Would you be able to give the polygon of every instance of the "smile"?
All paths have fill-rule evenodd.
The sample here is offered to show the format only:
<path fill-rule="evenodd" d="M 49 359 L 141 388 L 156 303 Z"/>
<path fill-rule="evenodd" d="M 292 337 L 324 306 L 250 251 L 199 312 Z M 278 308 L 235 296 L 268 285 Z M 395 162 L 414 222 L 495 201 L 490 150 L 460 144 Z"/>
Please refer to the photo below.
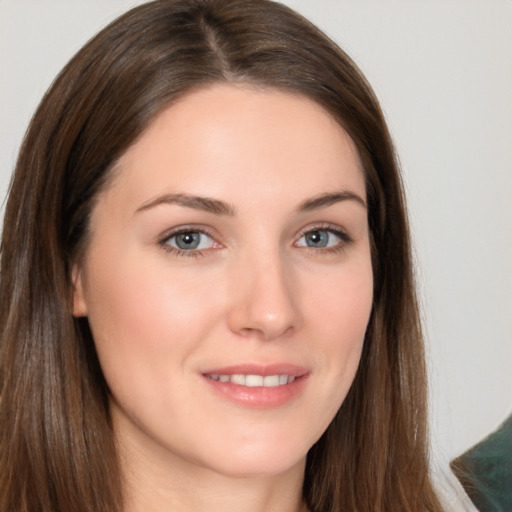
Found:
<path fill-rule="evenodd" d="M 259 409 L 268 409 L 283 406 L 300 397 L 308 382 L 311 370 L 305 367 L 287 363 L 260 364 L 254 363 L 242 363 L 236 365 L 219 367 L 207 369 L 201 373 L 203 380 L 216 395 L 238 406 Z"/>
<path fill-rule="evenodd" d="M 252 374 L 206 374 L 206 377 L 212 380 L 222 382 L 230 382 L 237 385 L 249 387 L 277 387 L 292 383 L 297 378 L 293 375 L 282 374 L 270 375 L 265 376 Z"/>

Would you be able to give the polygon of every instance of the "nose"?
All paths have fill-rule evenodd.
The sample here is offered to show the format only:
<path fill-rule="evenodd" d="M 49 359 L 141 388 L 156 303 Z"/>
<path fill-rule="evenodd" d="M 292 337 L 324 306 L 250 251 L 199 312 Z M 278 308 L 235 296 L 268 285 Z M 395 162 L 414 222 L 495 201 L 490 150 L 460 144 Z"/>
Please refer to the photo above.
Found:
<path fill-rule="evenodd" d="M 274 340 L 288 335 L 299 328 L 301 324 L 301 316 L 297 303 L 298 296 L 294 292 L 295 284 L 292 271 L 279 256 L 263 257 L 250 258 L 239 266 L 232 282 L 232 300 L 228 317 L 229 326 L 232 331 L 244 337 L 256 337 L 266 340 Z"/>

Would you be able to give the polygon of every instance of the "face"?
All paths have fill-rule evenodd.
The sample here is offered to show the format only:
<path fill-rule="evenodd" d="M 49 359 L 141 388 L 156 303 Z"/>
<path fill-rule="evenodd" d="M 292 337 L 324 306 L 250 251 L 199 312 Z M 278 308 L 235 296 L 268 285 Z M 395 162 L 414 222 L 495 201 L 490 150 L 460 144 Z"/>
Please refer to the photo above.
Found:
<path fill-rule="evenodd" d="M 304 97 L 271 90 L 217 85 L 191 93 L 162 113 L 119 161 L 111 182 L 101 194 L 92 213 L 90 241 L 81 265 L 75 268 L 75 316 L 88 316 L 102 369 L 110 389 L 113 425 L 120 442 L 136 447 L 148 457 L 166 464 L 206 469 L 227 475 L 275 475 L 304 465 L 306 453 L 328 426 L 350 389 L 358 364 L 372 303 L 372 275 L 364 179 L 355 147 L 348 135 L 321 107 Z"/>

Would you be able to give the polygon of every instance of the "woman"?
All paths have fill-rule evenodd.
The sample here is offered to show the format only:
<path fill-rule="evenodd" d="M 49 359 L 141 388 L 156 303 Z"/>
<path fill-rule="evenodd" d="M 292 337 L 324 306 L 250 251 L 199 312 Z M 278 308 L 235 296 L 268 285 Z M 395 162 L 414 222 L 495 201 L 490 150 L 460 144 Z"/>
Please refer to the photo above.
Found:
<path fill-rule="evenodd" d="M 390 137 L 374 93 L 350 59 L 311 24 L 280 4 L 260 0 L 160 1 L 134 8 L 93 38 L 62 71 L 35 114 L 20 153 L 5 214 L 1 261 L 1 511 L 218 510 L 362 511 L 441 510 L 428 476 L 424 362 L 403 195 Z"/>

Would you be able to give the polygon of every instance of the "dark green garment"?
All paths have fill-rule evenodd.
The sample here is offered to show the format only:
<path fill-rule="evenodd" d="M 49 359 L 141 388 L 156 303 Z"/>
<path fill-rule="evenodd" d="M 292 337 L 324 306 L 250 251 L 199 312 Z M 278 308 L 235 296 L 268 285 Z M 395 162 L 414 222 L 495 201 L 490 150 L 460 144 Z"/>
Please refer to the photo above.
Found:
<path fill-rule="evenodd" d="M 512 512 L 512 414 L 501 426 L 498 430 L 465 453 L 452 461 L 451 468 L 463 486 L 466 492 L 480 512 Z"/>

